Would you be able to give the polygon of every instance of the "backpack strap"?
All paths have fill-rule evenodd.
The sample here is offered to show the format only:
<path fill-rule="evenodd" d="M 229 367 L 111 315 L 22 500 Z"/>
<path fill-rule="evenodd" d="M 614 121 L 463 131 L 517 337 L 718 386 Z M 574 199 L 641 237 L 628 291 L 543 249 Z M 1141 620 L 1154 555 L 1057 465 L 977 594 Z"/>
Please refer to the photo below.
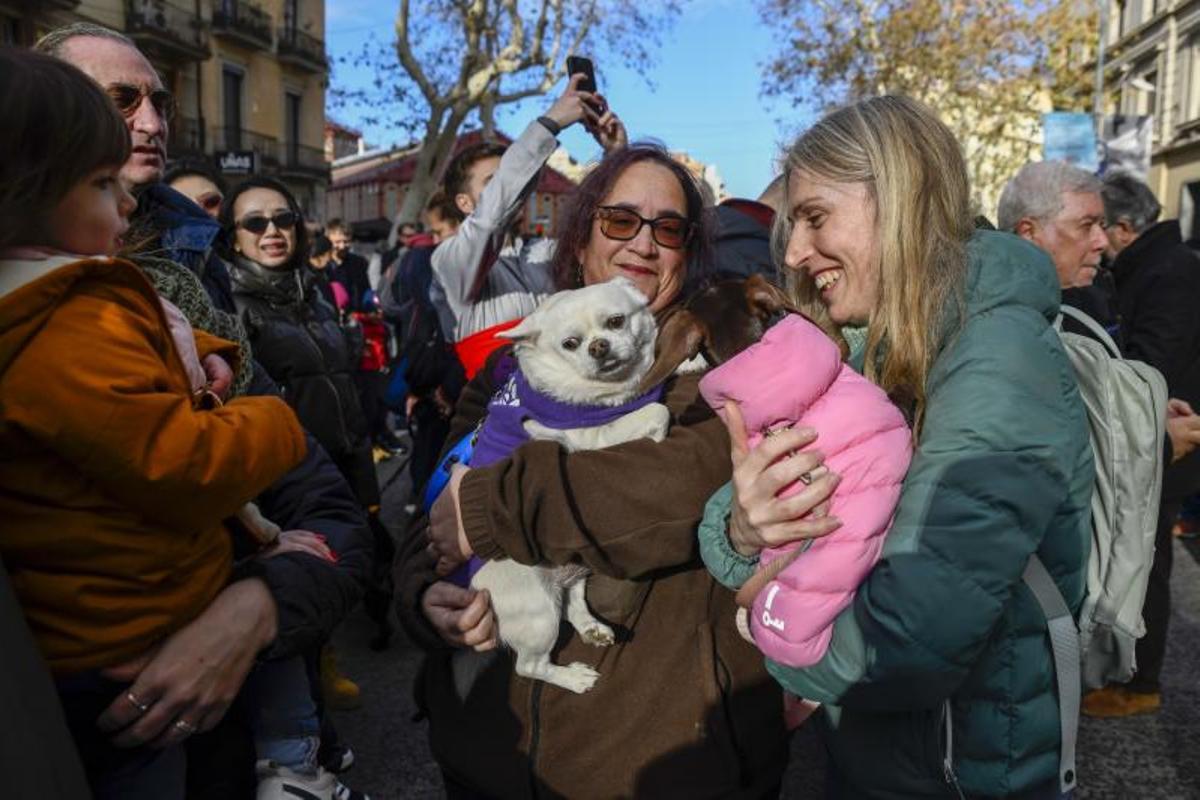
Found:
<path fill-rule="evenodd" d="M 1121 359 L 1122 355 L 1116 343 L 1104 328 L 1096 321 L 1085 313 L 1069 305 L 1060 305 L 1060 315 L 1069 317 L 1084 327 L 1092 336 L 1106 347 L 1111 357 Z M 1061 330 L 1061 324 L 1056 323 L 1056 328 Z"/>
<path fill-rule="evenodd" d="M 1080 641 L 1075 621 L 1059 589 L 1039 557 L 1035 554 L 1030 557 L 1023 574 L 1024 582 L 1034 595 L 1046 619 L 1051 643 L 1058 692 L 1061 730 L 1059 779 L 1061 792 L 1065 793 L 1074 788 L 1076 783 L 1075 757 L 1082 691 Z"/>

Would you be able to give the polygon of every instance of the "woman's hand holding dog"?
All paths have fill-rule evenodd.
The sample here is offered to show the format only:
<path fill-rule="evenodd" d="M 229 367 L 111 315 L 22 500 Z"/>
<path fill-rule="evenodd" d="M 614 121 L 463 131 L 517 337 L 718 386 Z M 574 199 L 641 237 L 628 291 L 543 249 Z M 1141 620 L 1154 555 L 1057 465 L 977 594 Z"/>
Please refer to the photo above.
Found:
<path fill-rule="evenodd" d="M 749 449 L 744 420 L 735 402 L 725 405 L 725 421 L 730 434 L 734 497 L 729 525 L 729 537 L 732 545 L 741 555 L 754 556 L 764 548 L 775 547 L 794 541 L 821 537 L 839 528 L 842 522 L 828 514 L 829 501 L 841 478 L 823 466 L 824 456 L 819 450 L 801 450 L 816 441 L 816 432 L 809 428 L 795 428 L 764 439 L 754 450 Z M 809 483 L 802 491 L 785 498 L 778 497 L 779 492 L 799 480 Z"/>
<path fill-rule="evenodd" d="M 439 576 L 447 575 L 470 557 L 473 551 L 466 536 L 459 507 L 459 487 L 469 468 L 461 465 L 455 465 L 447 485 L 430 509 L 430 522 L 427 534 L 429 541 L 427 549 L 430 555 L 436 562 L 436 571 Z"/>
<path fill-rule="evenodd" d="M 469 647 L 480 652 L 493 649 L 497 645 L 495 617 L 491 607 L 489 593 L 485 590 L 465 589 L 447 582 L 439 581 L 429 586 L 422 595 L 421 604 L 423 613 L 442 639 L 455 647 Z"/>

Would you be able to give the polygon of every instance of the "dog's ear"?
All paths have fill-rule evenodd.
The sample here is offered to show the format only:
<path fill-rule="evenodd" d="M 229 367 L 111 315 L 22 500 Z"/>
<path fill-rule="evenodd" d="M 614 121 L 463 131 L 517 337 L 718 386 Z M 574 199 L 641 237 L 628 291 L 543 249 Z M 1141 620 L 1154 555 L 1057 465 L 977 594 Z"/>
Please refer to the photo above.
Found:
<path fill-rule="evenodd" d="M 744 286 L 747 304 L 756 315 L 765 320 L 784 313 L 801 313 L 783 291 L 768 281 L 758 272 L 746 279 Z"/>
<path fill-rule="evenodd" d="M 541 330 L 534 315 L 530 315 L 521 320 L 516 326 L 503 331 L 498 332 L 496 336 L 511 339 L 515 341 L 536 339 Z"/>
<path fill-rule="evenodd" d="M 655 360 L 640 386 L 642 392 L 648 391 L 663 382 L 674 373 L 680 365 L 698 355 L 707 335 L 707 330 L 703 322 L 689 310 L 681 309 L 671 314 L 660 326 L 655 345 Z"/>

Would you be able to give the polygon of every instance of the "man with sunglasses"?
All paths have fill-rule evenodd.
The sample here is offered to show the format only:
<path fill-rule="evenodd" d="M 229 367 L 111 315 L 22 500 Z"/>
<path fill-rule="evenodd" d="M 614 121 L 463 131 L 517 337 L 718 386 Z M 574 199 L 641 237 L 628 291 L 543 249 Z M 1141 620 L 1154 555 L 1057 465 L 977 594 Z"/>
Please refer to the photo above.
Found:
<path fill-rule="evenodd" d="M 119 173 L 122 181 L 138 199 L 127 240 L 143 251 L 154 250 L 156 254 L 191 269 L 200 279 L 220 310 L 235 313 L 227 268 L 214 251 L 213 244 L 221 230 L 214 220 L 191 200 L 164 184 L 170 124 L 176 111 L 175 99 L 162 83 L 158 73 L 132 41 L 120 33 L 91 23 L 77 23 L 54 30 L 42 37 L 34 48 L 70 63 L 102 85 L 126 119 L 132 142 L 132 154 Z"/>
<path fill-rule="evenodd" d="M 493 350 L 507 342 L 496 335 L 515 325 L 555 289 L 550 267 L 555 242 L 548 240 L 524 241 L 509 234 L 535 184 L 538 173 L 555 149 L 560 131 L 581 121 L 606 151 L 621 148 L 628 142 L 623 125 L 600 94 L 579 90 L 584 74 L 572 75 L 566 90 L 541 117 L 534 121 L 506 150 L 489 143 L 462 151 L 448 167 L 442 188 L 465 217 L 456 236 L 440 244 L 431 257 L 434 279 L 429 294 L 439 314 L 441 326 L 451 340 L 469 379 Z"/>

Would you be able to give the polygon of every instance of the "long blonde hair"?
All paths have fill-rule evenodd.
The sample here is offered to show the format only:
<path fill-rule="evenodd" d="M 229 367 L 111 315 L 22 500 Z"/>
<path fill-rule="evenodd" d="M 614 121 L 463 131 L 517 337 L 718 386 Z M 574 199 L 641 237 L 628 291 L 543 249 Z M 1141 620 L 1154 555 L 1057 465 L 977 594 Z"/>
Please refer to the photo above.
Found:
<path fill-rule="evenodd" d="M 862 101 L 830 113 L 802 135 L 785 154 L 784 173 L 790 179 L 797 170 L 838 183 L 865 183 L 874 202 L 880 264 L 879 295 L 869 317 L 864 364 L 866 376 L 912 412 L 915 434 L 919 436 L 925 408 L 927 378 L 941 338 L 948 304 L 957 304 L 961 320 L 966 272 L 966 244 L 973 230 L 967 173 L 960 146 L 948 128 L 922 103 L 903 96 L 882 96 Z M 788 287 L 801 308 L 828 328 L 833 326 L 809 276 L 786 269 Z M 792 228 L 790 214 L 777 214 L 773 240 L 779 264 Z"/>

